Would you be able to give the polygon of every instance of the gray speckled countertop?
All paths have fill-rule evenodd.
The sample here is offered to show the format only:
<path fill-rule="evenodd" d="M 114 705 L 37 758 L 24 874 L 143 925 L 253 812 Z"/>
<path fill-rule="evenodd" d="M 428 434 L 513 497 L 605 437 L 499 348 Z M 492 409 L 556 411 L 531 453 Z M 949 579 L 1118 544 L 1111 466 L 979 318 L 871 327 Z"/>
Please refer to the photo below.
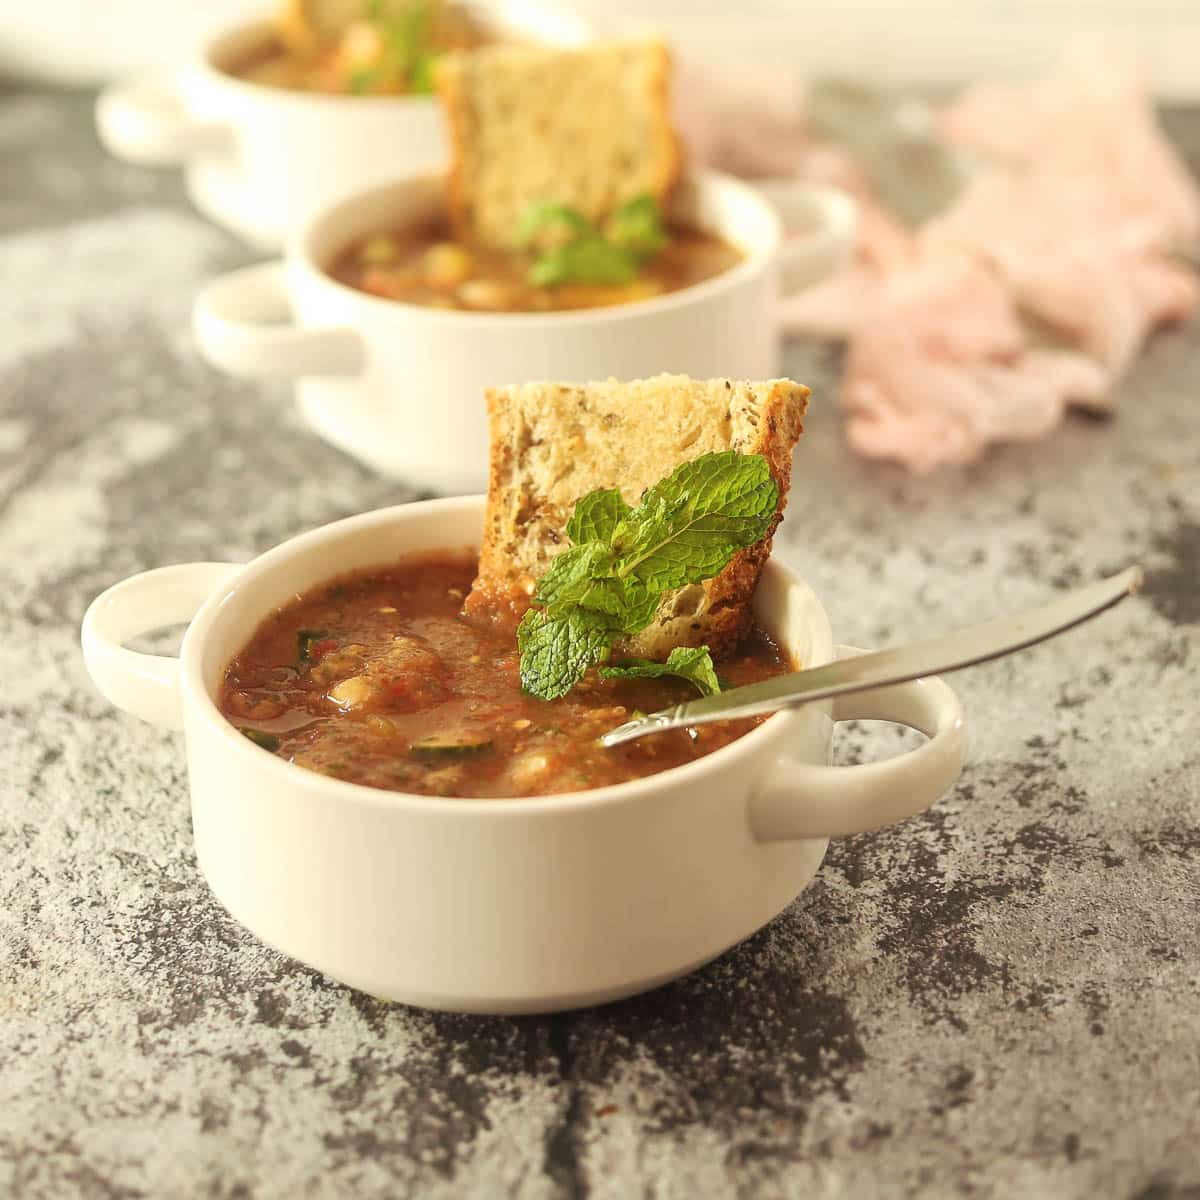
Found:
<path fill-rule="evenodd" d="M 370 475 L 304 431 L 283 391 L 234 384 L 199 365 L 186 332 L 190 297 L 198 281 L 249 256 L 185 207 L 176 177 L 117 166 L 93 144 L 87 96 L 0 92 L 0 835 L 0 1195 L 25 1198 L 178 1196 L 693 1197 L 1049 1196 L 1195 1200 L 1200 1191 L 1200 340 L 1195 328 L 1160 337 L 1130 379 L 1117 420 L 1072 419 L 1050 442 L 994 452 L 982 466 L 918 481 L 853 459 L 839 440 L 831 353 L 794 346 L 787 365 L 816 395 L 780 552 L 808 574 L 846 641 L 878 645 L 1018 606 L 1140 558 L 1151 572 L 1144 593 L 1084 631 L 956 679 L 972 724 L 972 759 L 959 786 L 931 812 L 893 828 L 836 842 L 814 884 L 768 929 L 694 976 L 631 1002 L 547 1019 L 484 1019 L 425 1014 L 358 995 L 260 946 L 217 907 L 195 870 L 180 741 L 111 711 L 87 683 L 76 644 L 85 603 L 117 577 L 171 561 L 246 557 L 301 529 L 411 495 Z M 895 732 L 852 727 L 838 741 L 843 760 L 890 752 Z M 1200 149 L 1200 119 L 1180 114 L 1171 129 Z"/>

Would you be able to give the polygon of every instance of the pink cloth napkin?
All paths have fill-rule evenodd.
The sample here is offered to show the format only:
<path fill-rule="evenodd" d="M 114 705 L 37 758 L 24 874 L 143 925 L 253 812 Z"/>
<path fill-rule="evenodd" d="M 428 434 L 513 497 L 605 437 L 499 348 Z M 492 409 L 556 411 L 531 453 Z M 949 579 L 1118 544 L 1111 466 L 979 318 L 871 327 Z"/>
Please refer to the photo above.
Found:
<path fill-rule="evenodd" d="M 1177 256 L 1200 246 L 1200 191 L 1157 127 L 1148 92 L 1135 62 L 1118 49 L 1087 46 L 1070 53 L 1052 76 L 1030 85 L 979 85 L 936 114 L 941 137 L 978 155 L 984 166 L 946 211 L 917 229 L 908 228 L 878 201 L 861 167 L 843 149 L 816 141 L 805 128 L 802 92 L 793 83 L 760 75 L 735 80 L 684 67 L 678 118 L 691 152 L 703 161 L 750 176 L 786 174 L 846 188 L 861 206 L 855 260 L 843 272 L 784 302 L 783 321 L 789 331 L 849 341 L 841 398 L 849 443 L 864 455 L 895 460 L 916 471 L 976 460 L 993 441 L 1038 438 L 1053 430 L 1069 405 L 1108 410 L 1119 401 L 1121 379 L 1156 327 L 1191 316 L 1200 301 L 1196 273 Z"/>

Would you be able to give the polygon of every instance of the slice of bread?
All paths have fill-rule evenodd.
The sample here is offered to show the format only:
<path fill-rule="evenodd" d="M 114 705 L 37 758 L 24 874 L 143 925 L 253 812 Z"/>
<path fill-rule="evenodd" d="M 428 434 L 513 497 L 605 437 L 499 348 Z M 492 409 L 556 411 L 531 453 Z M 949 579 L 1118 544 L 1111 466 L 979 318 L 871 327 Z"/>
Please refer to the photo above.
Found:
<path fill-rule="evenodd" d="M 716 578 L 664 595 L 653 624 L 616 647 L 614 654 L 664 659 L 673 647 L 707 645 L 716 657 L 731 650 L 750 625 L 752 596 L 788 497 L 793 450 L 802 431 L 809 389 L 786 379 L 754 383 L 725 380 L 696 381 L 684 376 L 663 375 L 642 381 L 575 384 L 532 383 L 489 390 L 490 477 L 479 571 L 467 604 L 472 612 L 505 605 L 521 610 L 554 556 L 570 546 L 564 531 L 577 499 L 593 490 L 618 487 L 628 504 L 637 505 L 643 492 L 679 465 L 707 453 L 729 449 L 765 456 L 780 492 L 775 518 L 763 540 L 737 554 Z"/>
<path fill-rule="evenodd" d="M 507 45 L 489 46 L 470 53 L 447 55 L 437 67 L 437 88 L 448 118 L 452 160 L 447 183 L 447 208 L 455 233 L 497 250 L 514 250 L 522 217 L 535 202 L 555 201 L 572 207 L 597 224 L 623 202 L 647 193 L 663 204 L 681 169 L 679 142 L 670 119 L 670 56 L 662 41 L 648 40 L 569 49 Z"/>

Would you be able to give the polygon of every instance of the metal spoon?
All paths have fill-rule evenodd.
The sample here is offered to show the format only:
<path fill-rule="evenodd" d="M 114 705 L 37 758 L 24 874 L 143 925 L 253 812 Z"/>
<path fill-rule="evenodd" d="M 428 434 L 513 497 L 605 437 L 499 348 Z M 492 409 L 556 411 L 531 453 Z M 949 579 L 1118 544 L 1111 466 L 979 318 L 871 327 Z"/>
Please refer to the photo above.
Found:
<path fill-rule="evenodd" d="M 1071 592 L 1046 605 L 1017 615 L 999 618 L 950 633 L 903 646 L 849 658 L 737 688 L 632 720 L 604 734 L 599 741 L 609 748 L 654 733 L 718 721 L 753 716 L 799 706 L 817 700 L 949 672 L 1006 655 L 1052 637 L 1104 611 L 1138 590 L 1144 576 L 1140 567 L 1133 566 L 1112 577 Z"/>

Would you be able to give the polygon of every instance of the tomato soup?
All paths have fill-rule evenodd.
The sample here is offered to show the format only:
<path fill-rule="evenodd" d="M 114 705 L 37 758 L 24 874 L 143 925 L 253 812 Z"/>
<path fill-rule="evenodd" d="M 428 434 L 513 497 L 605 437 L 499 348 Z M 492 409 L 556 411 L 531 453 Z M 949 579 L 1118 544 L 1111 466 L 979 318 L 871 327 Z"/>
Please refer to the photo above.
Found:
<path fill-rule="evenodd" d="M 506 797 L 557 793 L 620 783 L 699 759 L 753 729 L 763 718 L 718 723 L 656 735 L 611 750 L 598 745 L 597 737 L 639 712 L 653 711 L 697 697 L 694 688 L 680 680 L 602 680 L 594 670 L 565 698 L 546 702 L 521 692 L 514 615 L 464 615 L 463 602 L 477 571 L 474 555 L 444 553 L 408 558 L 397 565 L 342 576 L 271 614 L 227 668 L 218 701 L 223 714 L 259 746 L 293 763 L 335 778 L 378 788 L 451 797 Z M 795 669 L 765 632 L 756 628 L 717 669 L 724 683 L 736 687 Z"/>

